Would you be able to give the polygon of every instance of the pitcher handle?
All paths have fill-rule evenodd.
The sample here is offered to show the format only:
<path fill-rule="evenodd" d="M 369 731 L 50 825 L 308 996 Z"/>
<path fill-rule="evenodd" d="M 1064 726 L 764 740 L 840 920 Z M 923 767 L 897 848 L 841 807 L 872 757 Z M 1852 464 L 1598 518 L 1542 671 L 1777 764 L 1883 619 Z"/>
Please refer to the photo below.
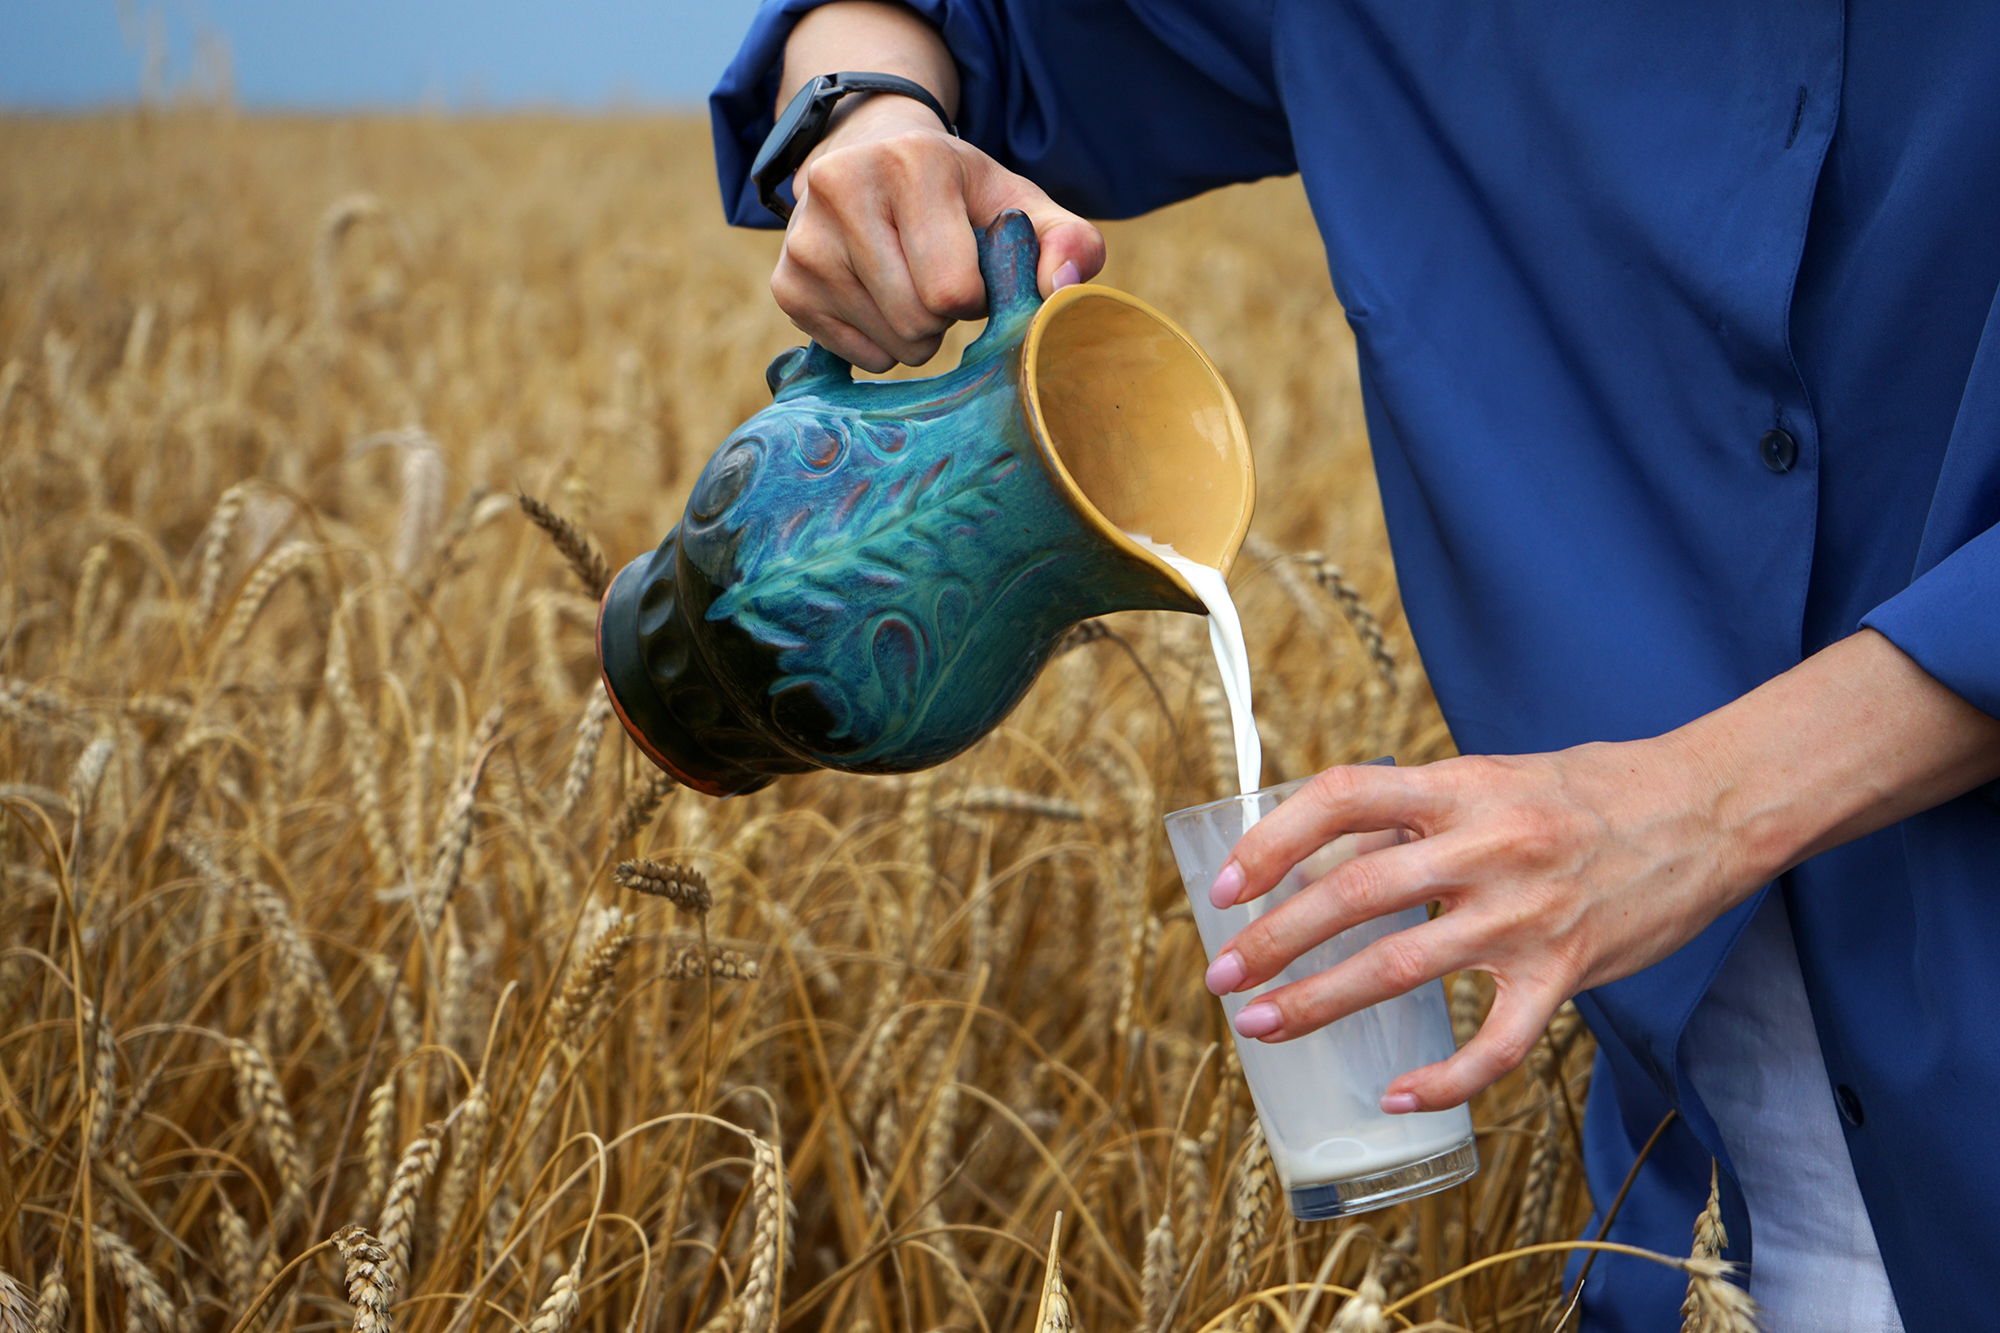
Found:
<path fill-rule="evenodd" d="M 1039 240 L 1031 220 L 1021 210 L 1006 210 L 977 233 L 978 262 L 989 304 L 988 326 L 965 353 L 961 364 L 977 361 L 1018 344 L 1043 301 L 1038 287 Z"/>

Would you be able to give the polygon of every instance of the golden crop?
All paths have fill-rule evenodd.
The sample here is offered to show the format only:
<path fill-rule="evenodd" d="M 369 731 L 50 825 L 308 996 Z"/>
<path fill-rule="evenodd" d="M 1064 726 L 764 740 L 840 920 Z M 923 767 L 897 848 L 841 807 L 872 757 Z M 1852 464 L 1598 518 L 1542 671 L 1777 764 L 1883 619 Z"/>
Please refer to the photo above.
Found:
<path fill-rule="evenodd" d="M 1578 1232 L 1588 1211 L 1575 1149 L 1591 1044 L 1567 1011 L 1524 1070 L 1478 1101 L 1483 1173 L 1445 1195 L 1343 1224 L 1292 1225 L 1277 1198 L 1159 825 L 1161 812 L 1213 797 L 1230 769 L 1226 716 L 1195 618 L 1132 613 L 1077 637 L 1010 722 L 959 761 L 905 780 L 810 774 L 725 804 L 670 788 L 609 725 L 592 664 L 590 595 L 520 502 L 573 525 L 571 556 L 622 563 L 660 539 L 710 448 L 764 399 L 763 365 L 796 338 L 766 292 L 776 238 L 722 227 L 701 123 L 676 119 L 255 119 L 195 111 L 0 122 L 0 1273 L 0 1330 L 162 1333 L 357 1330 L 679 1333 L 683 1330 L 1382 1329 L 1434 1318 L 1480 1329 L 1548 1328 L 1565 1302 L 1559 1248 L 1464 1266 Z M 1255 541 L 1238 575 L 1273 780 L 1386 753 L 1419 763 L 1450 752 L 1399 614 L 1354 388 L 1353 352 L 1300 191 L 1272 182 L 1112 227 L 1110 280 L 1177 316 L 1214 356 L 1243 403 L 1264 484 Z M 1452 983 L 1455 1021 L 1477 1024 L 1482 977 Z M 1711 1267 L 1694 1264 L 1696 1295 L 1725 1302 Z"/>

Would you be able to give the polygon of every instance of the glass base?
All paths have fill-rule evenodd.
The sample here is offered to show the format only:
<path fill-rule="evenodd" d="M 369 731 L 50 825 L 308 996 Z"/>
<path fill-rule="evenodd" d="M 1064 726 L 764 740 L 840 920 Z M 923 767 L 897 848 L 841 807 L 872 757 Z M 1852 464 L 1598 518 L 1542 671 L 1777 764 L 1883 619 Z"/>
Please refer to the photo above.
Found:
<path fill-rule="evenodd" d="M 1289 1193 L 1289 1207 L 1294 1218 L 1300 1221 L 1320 1220 L 1374 1210 L 1440 1191 L 1473 1176 L 1479 1165 L 1475 1142 L 1471 1136 L 1445 1152 L 1380 1173 L 1350 1179 L 1295 1187 Z"/>

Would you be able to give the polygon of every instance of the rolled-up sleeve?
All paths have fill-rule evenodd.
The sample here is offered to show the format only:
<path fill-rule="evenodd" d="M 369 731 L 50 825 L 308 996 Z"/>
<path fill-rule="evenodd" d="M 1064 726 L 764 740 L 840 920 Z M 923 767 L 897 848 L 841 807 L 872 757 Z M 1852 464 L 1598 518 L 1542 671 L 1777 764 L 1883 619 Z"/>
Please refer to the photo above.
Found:
<path fill-rule="evenodd" d="M 1295 171 L 1290 132 L 1276 91 L 1271 44 L 1271 0 L 1248 4 L 1201 0 L 912 0 L 909 5 L 940 32 L 960 70 L 962 94 L 958 118 L 961 134 L 1011 169 L 1033 180 L 1068 208 L 1095 217 L 1128 217 L 1225 184 Z M 772 125 L 785 43 L 798 18 L 827 0 L 764 0 L 740 49 L 709 98 L 724 212 L 735 225 L 776 226 L 749 178 L 749 166 Z"/>
<path fill-rule="evenodd" d="M 2000 294 L 1996 294 L 1969 372 L 1909 586 L 1868 613 L 1860 623 L 1885 635 L 1937 680 L 1987 714 L 2000 718 Z"/>

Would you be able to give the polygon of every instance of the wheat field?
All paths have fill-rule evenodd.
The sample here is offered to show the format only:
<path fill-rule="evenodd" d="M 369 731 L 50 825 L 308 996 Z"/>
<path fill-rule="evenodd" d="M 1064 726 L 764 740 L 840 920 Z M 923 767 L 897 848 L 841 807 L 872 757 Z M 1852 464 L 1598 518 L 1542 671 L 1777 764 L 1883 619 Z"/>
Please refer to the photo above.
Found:
<path fill-rule="evenodd" d="M 1076 635 L 1013 717 L 965 756 L 907 779 L 808 774 L 726 803 L 671 788 L 610 725 L 592 654 L 594 552 L 618 565 L 658 543 L 710 450 L 766 399 L 762 367 L 798 338 L 767 296 L 776 238 L 721 225 L 703 123 L 675 117 L 283 120 L 192 110 L 0 122 L 0 1333 L 153 1333 L 868 1330 L 872 1333 L 1560 1327 L 1567 1248 L 1590 1214 L 1576 1149 L 1592 1044 L 1567 1008 L 1522 1069 L 1475 1102 L 1482 1172 L 1431 1200 L 1336 1223 L 1293 1224 L 1278 1195 L 1160 827 L 1161 813 L 1220 795 L 1232 767 L 1225 709 L 1198 618 L 1133 612 Z M 1264 484 L 1252 543 L 1237 569 L 1271 781 L 1386 754 L 1417 764 L 1451 752 L 1398 608 L 1345 328 L 1295 181 L 1226 191 L 1110 230 L 1109 281 L 1166 309 L 1208 349 L 1241 401 Z M 1690 1258 L 1690 1327 L 1748 1327 L 1706 1236 Z M 1461 1041 L 1484 1009 L 1483 977 L 1449 983 Z"/>

